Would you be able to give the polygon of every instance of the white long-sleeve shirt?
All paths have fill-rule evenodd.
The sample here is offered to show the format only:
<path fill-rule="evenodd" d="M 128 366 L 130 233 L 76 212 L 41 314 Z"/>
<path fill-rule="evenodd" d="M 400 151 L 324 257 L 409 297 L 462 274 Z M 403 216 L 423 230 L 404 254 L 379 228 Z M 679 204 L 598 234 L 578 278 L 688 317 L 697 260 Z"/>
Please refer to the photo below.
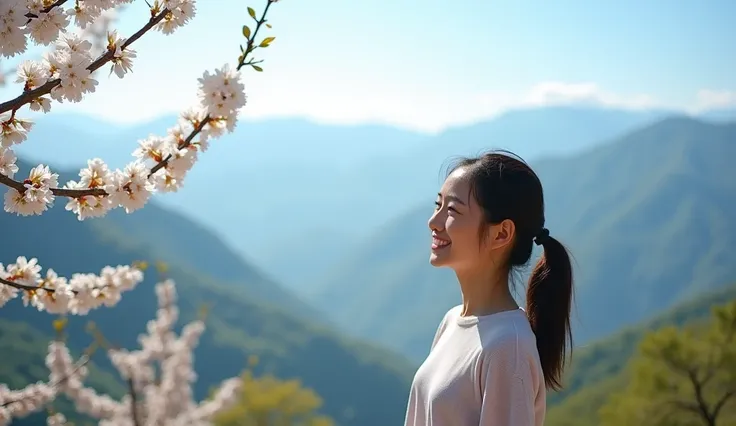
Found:
<path fill-rule="evenodd" d="M 524 311 L 520 309 L 483 316 L 460 316 L 462 306 L 456 306 L 448 311 L 437 330 L 429 355 L 417 371 L 412 384 L 404 426 L 543 426 L 546 407 L 546 391 L 534 334 Z"/>

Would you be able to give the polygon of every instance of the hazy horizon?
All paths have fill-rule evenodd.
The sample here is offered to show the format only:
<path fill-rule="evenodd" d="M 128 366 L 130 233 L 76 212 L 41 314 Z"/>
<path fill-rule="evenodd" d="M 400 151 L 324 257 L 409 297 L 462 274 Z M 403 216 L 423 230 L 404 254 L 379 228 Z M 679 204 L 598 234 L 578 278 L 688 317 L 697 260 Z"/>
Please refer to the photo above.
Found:
<path fill-rule="evenodd" d="M 570 103 L 553 103 L 536 106 L 535 105 L 511 107 L 466 123 L 454 124 L 433 130 L 417 129 L 399 124 L 388 123 L 377 120 L 370 120 L 347 122 L 332 122 L 313 117 L 297 115 L 282 115 L 252 117 L 245 115 L 240 118 L 239 125 L 247 123 L 270 123 L 282 121 L 301 122 L 317 126 L 339 128 L 381 127 L 388 128 L 429 137 L 436 136 L 449 130 L 477 125 L 495 120 L 507 114 L 545 109 L 564 108 L 577 110 L 628 111 L 637 112 L 660 112 L 664 114 L 683 115 L 699 119 L 707 119 L 712 114 L 726 114 L 728 120 L 736 119 L 736 104 L 722 107 L 716 107 L 696 112 L 685 109 L 651 107 L 653 108 L 629 108 L 596 104 L 568 102 Z M 92 114 L 85 111 L 67 110 L 52 114 L 28 111 L 24 117 L 36 122 L 46 119 L 50 119 L 59 122 L 66 118 L 76 118 L 93 121 L 99 124 L 113 126 L 109 131 L 145 127 L 150 124 L 165 120 L 174 120 L 179 114 L 175 111 L 163 112 L 155 116 L 141 119 L 132 122 L 116 121 L 109 117 Z M 175 122 L 171 121 L 167 126 L 173 126 Z"/>

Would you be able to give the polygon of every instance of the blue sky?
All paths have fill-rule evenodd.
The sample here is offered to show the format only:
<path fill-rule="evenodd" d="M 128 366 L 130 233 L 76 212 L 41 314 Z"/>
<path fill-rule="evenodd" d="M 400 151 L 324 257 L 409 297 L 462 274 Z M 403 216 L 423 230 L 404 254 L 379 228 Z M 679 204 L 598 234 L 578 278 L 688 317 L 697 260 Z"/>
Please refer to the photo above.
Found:
<path fill-rule="evenodd" d="M 250 117 L 301 116 L 324 122 L 380 122 L 429 131 L 482 119 L 514 106 L 583 101 L 633 108 L 661 106 L 693 111 L 736 104 L 736 2 L 726 0 L 698 1 L 522 1 L 468 0 L 456 2 L 433 0 L 282 0 L 272 7 L 270 35 L 277 37 L 271 47 L 258 53 L 266 60 L 262 75 L 249 70 L 243 75 L 249 99 L 245 114 Z M 98 91 L 79 104 L 53 105 L 58 110 L 84 112 L 116 121 L 133 122 L 180 110 L 196 98 L 196 79 L 202 72 L 236 60 L 242 24 L 250 21 L 244 6 L 250 5 L 260 12 L 266 0 L 199 0 L 196 20 L 170 37 L 150 32 L 133 46 L 138 52 L 133 74 L 122 80 L 100 73 Z M 144 2 L 139 0 L 121 14 L 117 27 L 122 34 L 132 34 L 148 17 Z M 17 86 L 0 89 L 3 100 L 18 92 Z"/>

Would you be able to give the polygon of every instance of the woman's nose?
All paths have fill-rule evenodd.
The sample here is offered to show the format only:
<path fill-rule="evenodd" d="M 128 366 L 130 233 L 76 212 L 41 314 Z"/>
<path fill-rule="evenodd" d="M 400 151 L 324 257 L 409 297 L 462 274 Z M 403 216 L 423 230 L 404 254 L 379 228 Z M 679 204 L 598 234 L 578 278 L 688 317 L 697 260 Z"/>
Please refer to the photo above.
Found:
<path fill-rule="evenodd" d="M 440 231 L 442 228 L 442 221 L 440 220 L 441 212 L 440 210 L 436 210 L 429 219 L 428 222 L 428 226 L 430 230 L 435 231 Z"/>

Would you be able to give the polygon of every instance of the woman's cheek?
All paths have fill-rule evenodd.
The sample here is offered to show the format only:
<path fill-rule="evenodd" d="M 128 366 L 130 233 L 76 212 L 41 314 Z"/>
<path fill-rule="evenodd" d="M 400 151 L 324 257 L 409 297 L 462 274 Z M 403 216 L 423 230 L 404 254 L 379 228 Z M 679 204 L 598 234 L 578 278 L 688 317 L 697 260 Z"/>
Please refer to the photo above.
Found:
<path fill-rule="evenodd" d="M 462 224 L 454 217 L 450 215 L 449 214 L 446 220 L 446 228 L 449 232 L 453 232 L 450 230 L 454 229 L 458 229 L 460 228 Z"/>

